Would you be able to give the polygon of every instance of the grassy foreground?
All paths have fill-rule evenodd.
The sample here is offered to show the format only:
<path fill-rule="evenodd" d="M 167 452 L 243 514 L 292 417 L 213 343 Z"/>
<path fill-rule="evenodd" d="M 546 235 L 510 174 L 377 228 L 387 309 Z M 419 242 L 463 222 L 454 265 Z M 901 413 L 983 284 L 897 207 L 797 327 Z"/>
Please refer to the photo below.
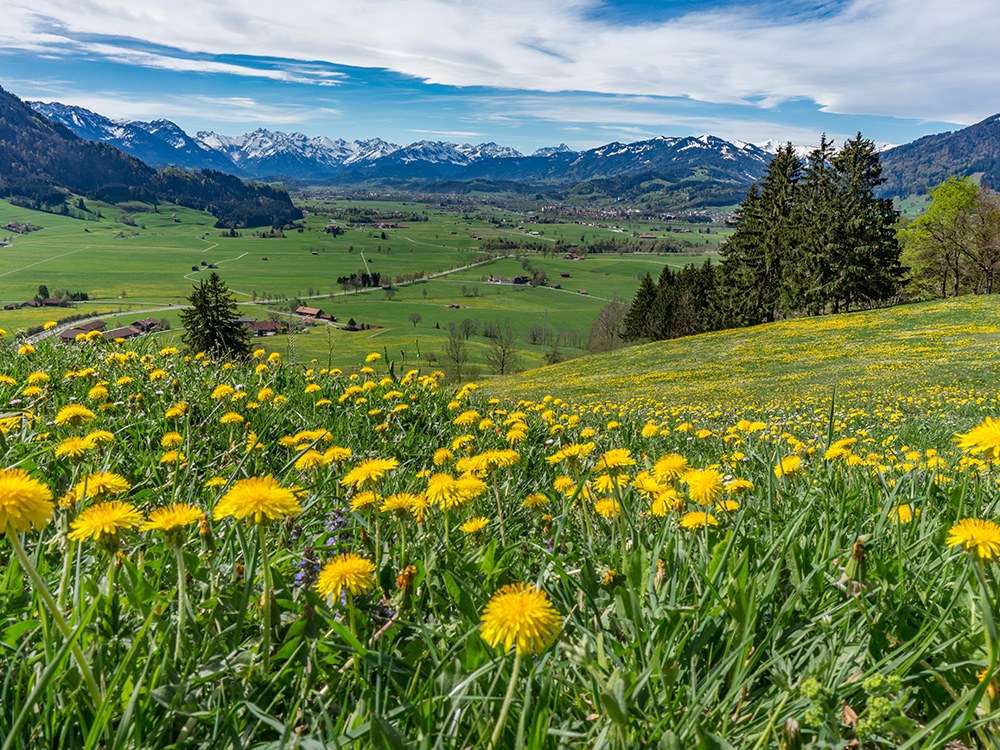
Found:
<path fill-rule="evenodd" d="M 999 529 L 961 522 L 997 516 L 996 426 L 989 422 L 961 446 L 953 442 L 996 412 L 989 367 L 963 355 L 995 333 L 977 318 L 986 299 L 779 325 L 751 331 L 764 361 L 755 365 L 738 337 L 709 336 L 617 354 L 599 399 L 581 362 L 544 370 L 550 393 L 502 382 L 505 398 L 445 390 L 434 374 L 401 371 L 375 354 L 356 374 L 289 366 L 274 355 L 236 366 L 113 342 L 20 352 L 2 341 L 0 473 L 0 743 L 6 747 L 623 747 L 703 748 L 995 746 L 1000 738 L 1000 690 L 996 682 Z M 632 358 L 666 351 L 703 369 L 714 355 L 737 372 L 659 390 Z M 919 353 L 903 356 L 892 341 L 919 322 L 952 356 L 915 375 Z M 796 389 L 809 362 L 834 353 L 856 373 L 834 401 L 821 374 L 811 376 L 818 390 Z M 850 328 L 859 319 L 869 344 L 849 361 Z"/>

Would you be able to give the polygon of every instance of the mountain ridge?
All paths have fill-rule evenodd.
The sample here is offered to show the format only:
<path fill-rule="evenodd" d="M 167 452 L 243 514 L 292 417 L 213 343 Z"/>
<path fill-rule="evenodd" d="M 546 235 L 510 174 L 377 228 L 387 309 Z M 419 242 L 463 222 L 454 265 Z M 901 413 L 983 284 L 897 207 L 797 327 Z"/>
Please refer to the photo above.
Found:
<path fill-rule="evenodd" d="M 568 188 L 583 182 L 654 175 L 674 185 L 708 183 L 721 195 L 732 195 L 735 188 L 757 182 L 780 144 L 773 140 L 755 144 L 708 135 L 677 137 L 660 136 L 630 143 L 615 142 L 578 152 L 565 145 L 541 148 L 528 155 L 496 143 L 464 144 L 425 140 L 402 146 L 377 138 L 350 141 L 259 128 L 239 136 L 227 136 L 204 130 L 191 137 L 170 120 L 141 121 L 113 120 L 83 108 L 57 103 L 30 102 L 30 106 L 84 139 L 113 145 L 153 166 L 177 166 L 186 169 L 213 169 L 243 178 L 270 179 L 277 177 L 344 184 L 363 182 L 428 182 L 471 181 L 517 182 Z M 1000 116 L 995 116 L 954 132 L 925 136 L 910 143 L 886 148 L 880 152 L 885 180 L 880 194 L 905 196 L 919 193 L 951 176 L 977 176 L 989 187 L 1000 187 Z M 805 145 L 794 149 L 801 158 L 811 149 Z"/>

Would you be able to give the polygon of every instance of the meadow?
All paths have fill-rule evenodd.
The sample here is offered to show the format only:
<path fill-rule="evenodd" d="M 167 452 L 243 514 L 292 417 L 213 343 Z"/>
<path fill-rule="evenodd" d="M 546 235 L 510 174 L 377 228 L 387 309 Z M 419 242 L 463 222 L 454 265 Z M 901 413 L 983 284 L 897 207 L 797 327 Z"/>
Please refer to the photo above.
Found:
<path fill-rule="evenodd" d="M 580 262 L 536 253 L 527 256 L 533 268 L 548 275 L 549 286 L 531 287 L 487 283 L 492 274 L 508 280 L 525 272 L 518 260 L 502 257 L 489 263 L 481 247 L 489 239 L 509 239 L 554 245 L 559 240 L 571 243 L 623 237 L 624 232 L 576 223 L 527 223 L 525 218 L 487 206 L 453 206 L 394 201 L 316 201 L 310 202 L 302 233 L 292 230 L 279 237 L 260 237 L 270 229 L 244 230 L 239 237 L 225 237 L 209 214 L 162 204 L 156 210 L 127 212 L 106 204 L 88 202 L 88 220 L 31 211 L 0 201 L 0 227 L 11 222 L 30 223 L 43 229 L 20 235 L 4 234 L 12 245 L 0 249 L 0 295 L 5 303 L 22 302 L 36 295 L 39 286 L 87 293 L 90 298 L 67 311 L 60 308 L 0 311 L 0 327 L 13 334 L 69 314 L 121 312 L 109 329 L 143 317 L 166 318 L 174 330 L 162 336 L 162 347 L 179 343 L 179 309 L 194 286 L 214 265 L 241 305 L 240 315 L 265 320 L 277 316 L 289 320 L 290 299 L 300 300 L 337 317 L 336 326 L 303 329 L 292 343 L 286 335 L 263 339 L 262 346 L 304 363 L 315 359 L 329 367 L 350 368 L 373 348 L 431 366 L 440 363 L 450 326 L 470 319 L 478 330 L 467 342 L 471 372 L 487 372 L 485 356 L 492 342 L 482 334 L 485 325 L 511 322 L 521 367 L 538 367 L 556 343 L 563 357 L 581 356 L 589 328 L 603 306 L 613 299 L 630 300 L 646 271 L 655 277 L 666 263 L 679 269 L 688 263 L 703 263 L 707 255 L 593 255 Z M 389 284 L 406 275 L 445 275 L 396 286 L 389 295 L 381 289 L 356 292 L 337 282 L 339 277 L 378 271 Z M 343 218 L 351 208 L 364 210 L 371 217 L 386 216 L 397 228 L 348 227 Z M 379 328 L 355 332 L 342 330 L 350 319 Z M 345 231 L 337 236 L 323 231 L 334 216 Z M 633 224 L 628 232 L 649 232 L 647 225 Z M 423 221 L 396 220 L 398 215 L 427 218 Z M 535 325 L 541 328 L 541 336 L 528 333 Z M 717 244 L 719 233 L 707 237 Z"/>
<path fill-rule="evenodd" d="M 997 524 L 996 330 L 993 299 L 983 297 L 772 325 L 639 347 L 473 386 L 445 387 L 439 374 L 372 350 L 353 371 L 290 363 L 259 349 L 251 363 L 218 363 L 145 340 L 26 348 L 3 338 L 0 498 L 0 599 L 0 741 L 3 747 L 255 747 L 932 748 L 993 747 L 1000 743 L 997 612 L 1000 528 Z"/>

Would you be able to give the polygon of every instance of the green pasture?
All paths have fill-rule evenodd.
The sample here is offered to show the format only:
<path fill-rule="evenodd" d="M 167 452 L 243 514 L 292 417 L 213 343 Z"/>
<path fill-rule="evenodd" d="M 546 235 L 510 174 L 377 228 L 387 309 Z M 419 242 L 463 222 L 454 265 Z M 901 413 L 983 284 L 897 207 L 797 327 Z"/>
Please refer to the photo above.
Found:
<path fill-rule="evenodd" d="M 43 283 L 51 290 L 86 291 L 91 299 L 72 308 L 0 311 L 0 327 L 12 333 L 75 313 L 126 313 L 107 320 L 109 326 L 130 324 L 136 315 L 169 319 L 174 331 L 163 335 L 166 341 L 179 339 L 180 314 L 163 306 L 180 305 L 213 264 L 241 304 L 240 316 L 266 320 L 270 314 L 287 315 L 291 306 L 285 298 L 298 298 L 338 318 L 329 336 L 322 326 L 297 334 L 294 349 L 298 361 L 324 360 L 339 368 L 348 368 L 373 349 L 413 362 L 434 354 L 439 365 L 450 326 L 471 318 L 479 331 L 467 340 L 469 362 L 483 371 L 490 340 L 481 335 L 485 324 L 511 322 L 522 368 L 538 366 L 555 341 L 563 358 L 580 356 L 592 321 L 609 300 L 630 301 L 644 273 L 657 277 L 665 263 L 678 269 L 689 263 L 702 264 L 707 255 L 594 254 L 583 260 L 564 260 L 560 254 L 528 254 L 531 268 L 547 273 L 548 287 L 488 283 L 492 275 L 508 279 L 526 272 L 517 258 L 504 258 L 416 283 L 393 286 L 392 299 L 382 290 L 346 293 L 337 277 L 378 270 L 389 283 L 402 274 L 437 274 L 482 260 L 481 244 L 488 237 L 506 237 L 553 244 L 621 234 L 610 229 L 571 223 L 531 224 L 519 216 L 488 207 L 475 211 L 398 201 L 335 203 L 309 202 L 302 232 L 288 230 L 283 237 L 257 236 L 270 230 L 243 230 L 238 237 L 226 237 L 209 214 L 162 204 L 155 213 L 126 211 L 110 205 L 87 201 L 90 220 L 30 211 L 0 201 L 0 225 L 15 221 L 43 227 L 40 231 L 10 236 L 11 246 L 0 250 L 0 297 L 5 303 L 29 300 Z M 417 212 L 429 221 L 395 221 L 397 228 L 355 227 L 336 237 L 323 231 L 331 220 L 330 210 L 341 211 L 349 205 L 385 212 Z M 266 348 L 289 354 L 287 336 L 261 339 Z M 379 328 L 354 332 L 341 330 L 351 318 Z M 505 226 L 489 223 L 490 216 L 499 218 Z M 416 313 L 421 318 L 415 327 L 409 318 Z"/>

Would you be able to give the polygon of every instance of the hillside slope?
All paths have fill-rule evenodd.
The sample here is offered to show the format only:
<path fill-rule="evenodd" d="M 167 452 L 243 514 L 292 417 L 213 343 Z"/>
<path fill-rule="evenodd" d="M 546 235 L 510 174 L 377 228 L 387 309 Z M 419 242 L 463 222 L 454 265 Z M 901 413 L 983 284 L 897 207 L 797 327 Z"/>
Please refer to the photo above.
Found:
<path fill-rule="evenodd" d="M 967 296 L 961 298 L 902 306 L 883 310 L 792 320 L 653 343 L 578 359 L 484 384 L 484 393 L 534 400 L 549 395 L 580 403 L 623 405 L 629 410 L 646 409 L 661 410 L 678 403 L 715 409 L 725 403 L 735 410 L 746 406 L 782 408 L 793 398 L 807 401 L 828 399 L 835 385 L 840 398 L 862 401 L 873 394 L 891 391 L 909 397 L 943 390 L 958 391 L 977 385 L 995 385 L 1000 374 L 1000 331 L 997 296 Z"/>

